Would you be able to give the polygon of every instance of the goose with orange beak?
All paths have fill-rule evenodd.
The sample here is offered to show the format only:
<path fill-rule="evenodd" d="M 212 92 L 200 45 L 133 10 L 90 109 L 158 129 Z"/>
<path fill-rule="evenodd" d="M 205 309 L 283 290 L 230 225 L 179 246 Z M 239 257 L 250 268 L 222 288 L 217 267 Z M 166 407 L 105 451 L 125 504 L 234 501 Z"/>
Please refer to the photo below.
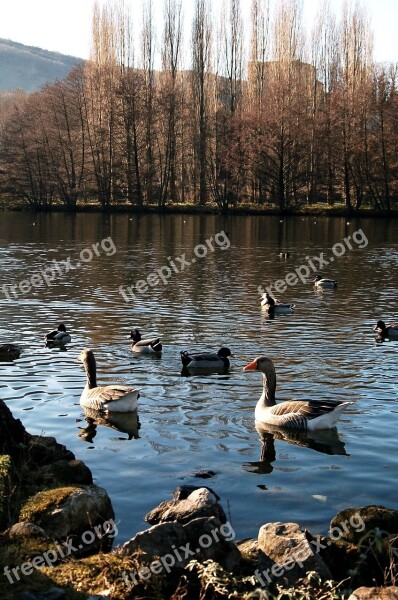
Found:
<path fill-rule="evenodd" d="M 244 372 L 257 371 L 263 374 L 263 392 L 255 407 L 255 417 L 256 421 L 289 429 L 313 430 L 333 428 L 343 412 L 352 402 L 343 402 L 335 400 L 329 400 L 317 401 L 313 400 L 303 401 L 287 401 L 277 404 L 275 399 L 276 383 L 276 372 L 272 360 L 264 356 L 259 356 L 243 368 Z"/>

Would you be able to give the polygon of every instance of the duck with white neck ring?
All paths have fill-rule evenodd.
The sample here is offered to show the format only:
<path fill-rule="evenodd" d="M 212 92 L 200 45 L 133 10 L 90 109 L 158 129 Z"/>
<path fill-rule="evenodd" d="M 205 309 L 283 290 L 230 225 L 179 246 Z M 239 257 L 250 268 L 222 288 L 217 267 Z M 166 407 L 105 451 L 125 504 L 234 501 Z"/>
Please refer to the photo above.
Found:
<path fill-rule="evenodd" d="M 77 360 L 82 362 L 86 372 L 87 380 L 86 384 L 80 398 L 80 405 L 85 408 L 108 412 L 134 412 L 137 408 L 137 403 L 139 396 L 139 390 L 131 387 L 119 384 L 114 384 L 103 386 L 98 386 L 96 378 L 96 363 L 93 351 L 85 348 L 80 354 Z"/>
<path fill-rule="evenodd" d="M 155 354 L 159 355 L 162 351 L 162 345 L 159 338 L 142 339 L 141 332 L 137 329 L 133 329 L 130 334 L 130 337 L 132 341 L 131 347 L 131 351 L 138 353 L 146 353 Z"/>
<path fill-rule="evenodd" d="M 259 356 L 243 368 L 244 372 L 257 371 L 263 373 L 263 392 L 255 408 L 255 419 L 260 422 L 288 429 L 314 430 L 319 429 L 328 429 L 335 426 L 342 413 L 352 402 L 344 402 L 333 400 L 285 401 L 276 405 L 275 395 L 276 385 L 276 372 L 272 360 L 264 356 Z"/>

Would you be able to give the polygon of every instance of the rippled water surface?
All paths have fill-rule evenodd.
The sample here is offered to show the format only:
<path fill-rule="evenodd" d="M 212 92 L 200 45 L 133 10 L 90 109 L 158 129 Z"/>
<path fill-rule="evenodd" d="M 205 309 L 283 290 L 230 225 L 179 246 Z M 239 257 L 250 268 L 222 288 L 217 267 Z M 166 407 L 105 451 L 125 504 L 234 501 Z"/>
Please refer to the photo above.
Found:
<path fill-rule="evenodd" d="M 397 431 L 397 341 L 376 342 L 372 329 L 379 318 L 389 321 L 397 319 L 398 221 L 263 217 L 82 215 L 0 213 L 0 342 L 18 342 L 24 351 L 15 363 L 0 363 L 0 396 L 31 433 L 54 436 L 91 467 L 96 483 L 109 491 L 118 521 L 120 543 L 145 526 L 144 513 L 169 496 L 181 484 L 210 485 L 220 496 L 238 537 L 256 536 L 260 525 L 271 520 L 297 521 L 315 532 L 325 532 L 330 519 L 340 508 L 376 503 L 397 507 L 396 479 L 398 474 Z M 271 356 L 277 369 L 279 399 L 334 398 L 354 401 L 335 429 L 309 436 L 256 431 L 253 408 L 262 391 L 260 374 L 242 372 L 242 366 L 260 354 Z M 83 347 L 91 347 L 96 354 L 99 383 L 126 382 L 141 387 L 138 416 L 127 415 L 110 423 L 101 418 L 89 427 L 78 401 L 86 378 L 76 358 Z M 295 304 L 295 313 L 269 320 L 260 309 L 259 285 L 269 285 L 321 253 L 334 259 L 321 273 L 339 280 L 339 289 L 316 292 L 310 282 L 289 287 L 279 298 Z M 217 349 L 223 345 L 230 347 L 234 355 L 228 373 L 186 375 L 181 372 L 180 350 Z M 126 302 L 120 294 L 119 286 L 131 286 L 172 261 L 179 268 L 183 253 L 188 264 L 181 273 L 172 272 L 167 284 L 160 283 Z M 161 358 L 130 353 L 128 337 L 131 327 L 137 327 L 146 335 L 160 335 L 165 348 Z M 16 296 L 8 288 L 54 265 L 54 259 L 62 270 L 49 285 L 40 285 Z M 66 351 L 45 349 L 43 335 L 63 321 L 73 337 Z M 361 249 L 356 243 L 339 258 L 330 249 L 361 228 L 369 243 Z M 194 248 L 224 230 L 232 245 L 223 250 L 213 241 L 204 257 L 194 256 Z M 216 473 L 210 480 L 196 477 L 204 470 Z M 289 259 L 280 259 L 279 251 L 290 250 Z M 68 260 L 73 269 L 59 262 Z"/>

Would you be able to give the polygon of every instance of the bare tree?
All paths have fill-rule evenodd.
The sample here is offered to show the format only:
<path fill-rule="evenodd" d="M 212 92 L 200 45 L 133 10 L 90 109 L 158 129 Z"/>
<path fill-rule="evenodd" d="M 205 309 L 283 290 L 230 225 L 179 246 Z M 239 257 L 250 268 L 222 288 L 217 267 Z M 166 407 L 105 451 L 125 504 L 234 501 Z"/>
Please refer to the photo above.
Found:
<path fill-rule="evenodd" d="M 152 0 L 146 0 L 143 12 L 143 23 L 141 39 L 142 57 L 142 67 L 144 75 L 144 107 L 145 123 L 144 127 L 145 149 L 144 171 L 143 175 L 145 195 L 147 201 L 151 201 L 154 193 L 155 170 L 154 155 L 154 96 L 155 84 L 154 61 L 154 46 L 155 42 L 154 37 L 153 8 Z"/>
<path fill-rule="evenodd" d="M 161 128 L 158 135 L 160 183 L 159 205 L 163 207 L 168 197 L 174 203 L 177 199 L 177 143 L 179 111 L 179 96 L 182 92 L 180 84 L 179 69 L 181 58 L 182 30 L 182 9 L 181 0 L 164 0 L 164 22 L 162 52 L 162 70 L 158 99 L 158 103 L 162 117 Z"/>
<path fill-rule="evenodd" d="M 196 0 L 195 11 L 192 30 L 192 96 L 193 108 L 195 117 L 194 122 L 194 150 L 199 173 L 199 204 L 205 204 L 207 197 L 207 145 L 209 133 L 208 128 L 209 78 L 211 63 L 211 27 L 209 11 L 204 0 Z"/>

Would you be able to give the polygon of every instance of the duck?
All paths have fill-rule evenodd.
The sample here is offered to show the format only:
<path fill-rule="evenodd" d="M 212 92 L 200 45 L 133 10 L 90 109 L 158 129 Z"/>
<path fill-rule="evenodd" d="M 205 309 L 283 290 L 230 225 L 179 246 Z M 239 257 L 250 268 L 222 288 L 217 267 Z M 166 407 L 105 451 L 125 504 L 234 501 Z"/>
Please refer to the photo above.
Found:
<path fill-rule="evenodd" d="M 223 346 L 218 352 L 190 353 L 187 351 L 181 351 L 181 359 L 184 367 L 206 369 L 219 369 L 228 368 L 230 364 L 228 357 L 232 355 L 230 349 Z"/>
<path fill-rule="evenodd" d="M 4 344 L 0 344 L 0 361 L 12 361 L 19 358 L 22 351 L 20 347 L 14 344 L 6 343 L 2 343 Z"/>
<path fill-rule="evenodd" d="M 84 349 L 78 357 L 78 361 L 82 362 L 86 373 L 87 381 L 80 398 L 80 405 L 84 408 L 88 408 L 108 413 L 113 412 L 134 412 L 137 408 L 137 403 L 139 396 L 139 390 L 125 385 L 117 384 L 112 384 L 104 386 L 98 386 L 96 379 L 96 363 L 93 351 L 89 349 Z"/>
<path fill-rule="evenodd" d="M 50 332 L 51 333 L 46 334 L 45 339 L 46 345 L 50 347 L 59 346 L 63 346 L 71 342 L 71 334 L 67 333 L 65 325 L 62 322 L 58 327 L 58 329 Z"/>
<path fill-rule="evenodd" d="M 130 338 L 134 341 L 131 345 L 131 351 L 139 353 L 153 353 L 160 354 L 162 351 L 162 345 L 159 338 L 142 339 L 140 331 L 137 329 L 133 329 L 130 334 Z"/>
<path fill-rule="evenodd" d="M 323 278 L 318 275 L 314 278 L 314 283 L 315 287 L 320 288 L 333 288 L 337 287 L 338 283 L 336 280 L 325 278 Z"/>
<path fill-rule="evenodd" d="M 380 337 L 397 338 L 398 338 L 398 325 L 397 323 L 391 324 L 386 325 L 384 321 L 380 320 L 379 320 L 376 325 L 374 329 L 375 333 L 376 331 Z"/>
<path fill-rule="evenodd" d="M 294 312 L 294 305 L 292 304 L 281 303 L 276 301 L 267 291 L 262 296 L 261 305 L 262 309 L 268 311 L 270 315 L 279 314 L 289 314 Z"/>
<path fill-rule="evenodd" d="M 297 429 L 310 431 L 322 429 L 328 429 L 334 427 L 342 412 L 353 402 L 347 401 L 339 401 L 330 399 L 317 401 L 313 400 L 305 401 L 287 401 L 277 404 L 275 399 L 276 381 L 276 374 L 274 365 L 271 359 L 265 356 L 259 356 L 243 368 L 244 372 L 258 371 L 263 374 L 263 392 L 255 408 L 255 420 L 270 425 L 274 425 L 287 429 Z"/>

